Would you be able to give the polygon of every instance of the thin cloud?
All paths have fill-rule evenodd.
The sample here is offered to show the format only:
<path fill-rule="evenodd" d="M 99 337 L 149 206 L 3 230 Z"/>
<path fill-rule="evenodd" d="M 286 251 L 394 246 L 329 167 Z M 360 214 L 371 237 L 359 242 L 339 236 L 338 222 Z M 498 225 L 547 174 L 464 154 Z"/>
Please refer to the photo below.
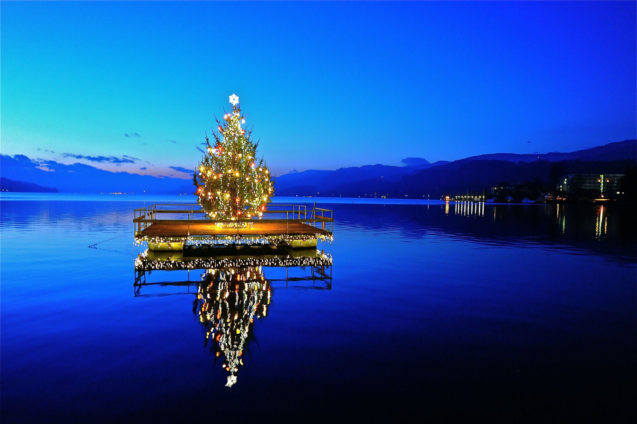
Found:
<path fill-rule="evenodd" d="M 62 153 L 63 157 L 67 158 L 71 158 L 84 160 L 92 162 L 103 163 L 123 164 L 124 163 L 135 163 L 141 159 L 133 157 L 132 156 L 124 155 L 120 157 L 112 156 L 94 156 L 77 154 L 67 153 Z"/>
<path fill-rule="evenodd" d="M 189 174 L 193 172 L 192 170 L 183 167 L 175 166 L 170 166 L 169 168 L 179 172 L 185 173 Z"/>
<path fill-rule="evenodd" d="M 36 150 L 42 152 L 54 154 L 56 154 L 56 152 L 52 150 L 48 149 L 37 148 Z"/>

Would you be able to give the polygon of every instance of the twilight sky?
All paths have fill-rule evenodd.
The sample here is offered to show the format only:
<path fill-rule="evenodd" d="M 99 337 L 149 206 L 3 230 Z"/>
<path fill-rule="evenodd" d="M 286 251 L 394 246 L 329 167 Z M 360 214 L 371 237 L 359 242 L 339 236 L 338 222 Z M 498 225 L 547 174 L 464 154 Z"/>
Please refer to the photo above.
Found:
<path fill-rule="evenodd" d="M 259 150 L 276 175 L 294 169 L 329 169 L 375 163 L 398 164 L 403 157 L 418 156 L 432 161 L 451 160 L 482 153 L 568 151 L 636 137 L 636 3 L 541 2 L 521 3 L 215 3 L 2 3 L 1 152 L 69 163 L 82 162 L 106 169 L 188 177 L 171 167 L 194 169 L 202 154 L 195 149 L 229 106 L 228 95 L 238 93 L 248 126 L 261 141 Z"/>

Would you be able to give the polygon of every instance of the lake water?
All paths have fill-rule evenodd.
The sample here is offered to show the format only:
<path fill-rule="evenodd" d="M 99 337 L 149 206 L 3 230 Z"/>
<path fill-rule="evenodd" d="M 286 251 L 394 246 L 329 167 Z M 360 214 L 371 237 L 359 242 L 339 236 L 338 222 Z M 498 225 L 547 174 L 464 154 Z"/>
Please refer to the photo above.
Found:
<path fill-rule="evenodd" d="M 265 267 L 257 272 L 264 278 L 259 298 L 268 310 L 255 312 L 243 349 L 236 384 L 228 389 L 223 350 L 205 335 L 210 328 L 200 319 L 207 285 L 217 277 L 204 271 L 154 271 L 145 276 L 154 282 L 189 281 L 193 283 L 135 286 L 135 260 L 145 247 L 133 245 L 132 209 L 162 198 L 3 194 L 1 202 L 1 296 L 2 422 L 124 422 L 257 421 L 353 417 L 357 419 L 488 416 L 512 420 L 581 418 L 629 421 L 636 415 L 637 349 L 637 211 L 613 206 L 491 205 L 366 201 L 309 199 L 335 211 L 335 241 L 318 245 L 333 258 L 332 279 L 320 281 L 289 278 L 307 276 L 311 269 L 289 269 Z"/>

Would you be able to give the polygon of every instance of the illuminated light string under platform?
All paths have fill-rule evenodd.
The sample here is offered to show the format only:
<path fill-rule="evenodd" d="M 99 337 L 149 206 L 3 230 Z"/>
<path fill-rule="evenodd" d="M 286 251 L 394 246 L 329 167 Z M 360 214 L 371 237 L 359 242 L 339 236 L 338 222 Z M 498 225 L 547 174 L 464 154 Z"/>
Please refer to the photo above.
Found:
<path fill-rule="evenodd" d="M 170 270 L 185 270 L 236 267 L 311 267 L 332 266 L 332 256 L 317 250 L 305 249 L 295 251 L 291 254 L 281 255 L 243 255 L 221 256 L 188 257 L 178 253 L 177 254 L 148 251 L 141 253 L 135 260 L 135 271 Z"/>

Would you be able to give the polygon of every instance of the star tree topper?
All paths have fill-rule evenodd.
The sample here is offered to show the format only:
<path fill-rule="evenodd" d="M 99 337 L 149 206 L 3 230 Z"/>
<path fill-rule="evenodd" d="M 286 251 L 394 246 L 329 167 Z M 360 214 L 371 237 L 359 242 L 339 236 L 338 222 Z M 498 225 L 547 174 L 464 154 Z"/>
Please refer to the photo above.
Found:
<path fill-rule="evenodd" d="M 234 106 L 236 106 L 239 102 L 239 97 L 235 94 L 233 94 L 229 96 L 229 102 Z"/>

